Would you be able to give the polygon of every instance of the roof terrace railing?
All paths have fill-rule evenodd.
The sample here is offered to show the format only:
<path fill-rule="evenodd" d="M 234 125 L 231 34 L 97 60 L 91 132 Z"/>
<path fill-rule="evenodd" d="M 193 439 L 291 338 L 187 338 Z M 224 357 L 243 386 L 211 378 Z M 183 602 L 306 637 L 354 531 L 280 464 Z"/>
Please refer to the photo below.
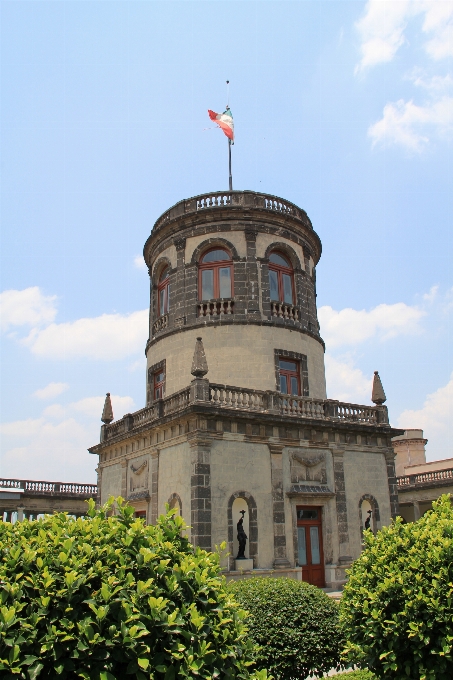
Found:
<path fill-rule="evenodd" d="M 0 478 L 0 486 L 3 490 L 20 492 L 25 495 L 66 496 L 85 498 L 96 497 L 98 490 L 97 485 L 91 484 L 68 483 L 58 482 L 12 479 Z"/>
<path fill-rule="evenodd" d="M 417 474 L 402 476 L 397 478 L 398 488 L 403 490 L 407 490 L 414 487 L 421 486 L 435 485 L 440 483 L 452 481 L 451 482 L 453 486 L 453 468 L 448 469 L 425 472 Z"/>
<path fill-rule="evenodd" d="M 200 400 L 199 393 L 195 388 L 196 379 L 191 385 L 132 414 L 125 415 L 122 419 L 102 427 L 101 434 L 103 442 L 132 431 L 140 429 L 169 415 L 175 415 L 196 404 L 220 411 L 229 410 L 245 413 L 258 413 L 286 416 L 296 419 L 307 419 L 388 426 L 388 414 L 385 406 L 370 406 L 345 403 L 334 400 L 326 400 L 287 395 L 272 391 L 263 391 L 213 383 L 203 380 L 202 382 L 207 385 L 206 400 Z"/>
<path fill-rule="evenodd" d="M 153 231 L 156 231 L 166 224 L 180 216 L 210 209 L 229 207 L 236 208 L 256 208 L 294 217 L 312 229 L 312 225 L 305 211 L 290 202 L 275 196 L 251 191 L 226 191 L 204 194 L 180 201 L 160 216 L 153 227 Z"/>

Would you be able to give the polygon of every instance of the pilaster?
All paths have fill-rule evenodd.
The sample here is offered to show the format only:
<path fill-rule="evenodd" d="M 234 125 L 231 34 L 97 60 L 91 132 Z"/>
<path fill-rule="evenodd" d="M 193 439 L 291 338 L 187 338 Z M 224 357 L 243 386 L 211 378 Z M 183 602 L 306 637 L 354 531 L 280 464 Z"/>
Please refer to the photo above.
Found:
<path fill-rule="evenodd" d="M 151 497 L 149 510 L 150 520 L 150 524 L 156 524 L 158 516 L 158 489 L 159 467 L 159 449 L 155 449 L 151 451 L 150 462 L 150 495 Z"/>
<path fill-rule="evenodd" d="M 191 540 L 193 545 L 210 551 L 212 546 L 211 531 L 212 514 L 211 505 L 211 440 L 197 433 L 189 439 L 191 462 Z"/>
<path fill-rule="evenodd" d="M 284 569 L 291 566 L 287 557 L 286 530 L 284 501 L 283 484 L 283 458 L 282 453 L 284 446 L 279 445 L 269 444 L 271 463 L 272 506 L 273 514 L 274 550 L 274 568 L 279 569 Z"/>
<path fill-rule="evenodd" d="M 121 466 L 121 496 L 123 499 L 127 499 L 127 470 L 128 462 L 130 462 L 126 459 L 123 459 L 120 464 Z"/>
<path fill-rule="evenodd" d="M 399 515 L 399 505 L 398 490 L 395 466 L 395 454 L 393 449 L 388 449 L 385 454 L 390 501 L 391 515 L 394 520 Z"/>
<path fill-rule="evenodd" d="M 350 554 L 349 537 L 345 483 L 344 468 L 344 451 L 340 449 L 334 449 L 333 454 L 334 482 L 335 486 L 337 523 L 338 530 L 339 552 L 339 563 L 345 563 L 352 561 Z"/>
<path fill-rule="evenodd" d="M 251 318 L 260 318 L 261 316 L 259 309 L 259 298 L 258 263 L 256 259 L 256 231 L 252 229 L 245 229 L 246 247 L 246 275 L 247 297 L 246 306 L 247 312 L 247 316 Z"/>

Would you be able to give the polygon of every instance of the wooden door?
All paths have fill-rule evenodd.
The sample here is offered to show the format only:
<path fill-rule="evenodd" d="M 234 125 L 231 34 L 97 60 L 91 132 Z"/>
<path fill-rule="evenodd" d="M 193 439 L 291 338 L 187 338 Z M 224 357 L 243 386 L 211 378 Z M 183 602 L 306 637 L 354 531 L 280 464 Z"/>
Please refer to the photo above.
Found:
<path fill-rule="evenodd" d="M 325 583 L 325 576 L 323 550 L 322 529 L 322 508 L 310 506 L 297 506 L 298 559 L 298 563 L 302 568 L 302 580 L 319 587 L 324 587 Z"/>

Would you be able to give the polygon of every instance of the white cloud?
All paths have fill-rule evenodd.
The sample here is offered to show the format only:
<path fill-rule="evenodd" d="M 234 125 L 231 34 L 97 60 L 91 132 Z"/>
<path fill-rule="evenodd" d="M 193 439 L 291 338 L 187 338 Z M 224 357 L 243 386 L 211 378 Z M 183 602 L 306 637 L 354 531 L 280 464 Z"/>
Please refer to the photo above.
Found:
<path fill-rule="evenodd" d="M 423 295 L 423 300 L 427 302 L 428 304 L 432 304 L 436 299 L 438 295 L 439 287 L 438 285 L 435 285 L 431 287 L 429 292 Z"/>
<path fill-rule="evenodd" d="M 398 50 L 406 43 L 405 32 L 408 22 L 418 15 L 425 15 L 422 28 L 428 39 L 423 46 L 430 59 L 437 60 L 453 55 L 453 2 L 449 0 L 369 0 L 366 5 L 364 14 L 356 24 L 357 29 L 361 43 L 361 59 L 356 68 L 356 73 L 379 64 L 392 61 Z"/>
<path fill-rule="evenodd" d="M 72 403 L 68 407 L 68 408 L 81 413 L 89 417 L 100 419 L 105 401 L 105 396 L 98 397 L 88 397 Z M 115 419 L 121 418 L 124 414 L 132 412 L 135 408 L 134 401 L 131 397 L 127 396 L 123 397 L 116 395 L 111 395 L 112 408 L 114 413 Z"/>
<path fill-rule="evenodd" d="M 53 323 L 43 329 L 33 329 L 27 338 L 21 341 L 31 348 L 32 353 L 38 356 L 54 359 L 66 359 L 78 357 L 83 357 L 99 360 L 117 360 L 143 350 L 148 333 L 148 310 L 141 310 L 128 315 L 114 314 L 105 314 L 101 316 L 92 318 L 83 318 L 72 322 L 60 323 Z"/>
<path fill-rule="evenodd" d="M 411 5 L 410 0 L 400 0 L 388 2 L 384 0 L 369 0 L 366 6 L 364 16 L 356 24 L 361 42 L 361 60 L 356 69 L 356 73 L 377 64 L 391 61 L 398 50 L 405 42 L 404 33 L 407 22 L 407 15 Z"/>
<path fill-rule="evenodd" d="M 423 106 L 416 105 L 412 100 L 407 102 L 402 99 L 395 103 L 390 103 L 385 106 L 383 112 L 383 117 L 368 128 L 368 135 L 373 139 L 373 146 L 379 143 L 390 145 L 394 144 L 403 146 L 412 151 L 421 151 L 428 142 L 427 129 L 432 131 L 436 134 L 444 134 L 449 132 L 453 125 L 453 98 L 449 96 L 444 96 Z"/>
<path fill-rule="evenodd" d="M 146 263 L 143 257 L 143 255 L 137 255 L 134 259 L 134 266 L 138 269 L 146 269 L 147 267 Z"/>
<path fill-rule="evenodd" d="M 321 334 L 328 348 L 344 345 L 354 346 L 375 336 L 382 340 L 386 340 L 399 335 L 406 335 L 417 334 L 421 332 L 419 321 L 425 315 L 424 311 L 414 306 L 410 306 L 403 303 L 396 303 L 392 305 L 380 304 L 369 311 L 347 308 L 337 311 L 329 306 L 324 306 L 317 310 L 321 327 Z"/>
<path fill-rule="evenodd" d="M 367 403 L 370 401 L 372 389 L 372 378 L 366 377 L 360 369 L 354 366 L 352 359 L 347 357 L 343 358 L 336 358 L 326 352 L 325 361 L 327 392 L 328 398 L 351 403 Z"/>
<path fill-rule="evenodd" d="M 404 410 L 397 419 L 397 426 L 403 429 L 412 428 L 424 430 L 424 435 L 428 439 L 427 456 L 428 460 L 436 460 L 452 456 L 453 432 L 453 373 L 448 383 L 433 393 L 428 395 L 422 407 L 417 410 Z"/>
<path fill-rule="evenodd" d="M 36 390 L 33 395 L 40 399 L 52 399 L 56 397 L 61 394 L 69 388 L 69 385 L 66 383 L 61 383 L 51 382 L 45 387 L 41 389 Z"/>
<path fill-rule="evenodd" d="M 53 322 L 56 315 L 56 296 L 46 296 L 40 291 L 39 287 L 35 286 L 22 290 L 9 290 L 5 291 L 0 294 L 0 308 L 1 327 L 4 332 L 14 326 L 39 326 Z"/>
<path fill-rule="evenodd" d="M 10 422 L 0 425 L 3 452 L 0 459 L 0 471 L 3 476 L 22 479 L 37 479 L 55 481 L 71 481 L 92 483 L 96 481 L 95 469 L 97 464 L 97 457 L 87 453 L 87 448 L 99 442 L 100 419 L 105 396 L 83 398 L 64 407 L 58 403 L 47 407 L 40 418 Z M 118 419 L 125 413 L 134 410 L 135 406 L 132 398 L 127 396 L 112 395 L 112 402 L 115 415 Z"/>

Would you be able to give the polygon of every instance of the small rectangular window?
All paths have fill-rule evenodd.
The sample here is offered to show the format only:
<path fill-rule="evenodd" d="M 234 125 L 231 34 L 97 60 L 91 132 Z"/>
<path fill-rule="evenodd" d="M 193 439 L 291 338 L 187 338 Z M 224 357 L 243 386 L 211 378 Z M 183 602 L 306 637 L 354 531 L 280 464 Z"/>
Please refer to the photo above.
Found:
<path fill-rule="evenodd" d="M 300 375 L 299 364 L 298 362 L 281 359 L 279 361 L 280 385 L 280 390 L 282 394 L 290 394 L 296 396 L 300 396 Z"/>
<path fill-rule="evenodd" d="M 154 374 L 154 400 L 162 399 L 164 395 L 164 390 L 165 374 L 163 371 L 159 371 Z"/>

